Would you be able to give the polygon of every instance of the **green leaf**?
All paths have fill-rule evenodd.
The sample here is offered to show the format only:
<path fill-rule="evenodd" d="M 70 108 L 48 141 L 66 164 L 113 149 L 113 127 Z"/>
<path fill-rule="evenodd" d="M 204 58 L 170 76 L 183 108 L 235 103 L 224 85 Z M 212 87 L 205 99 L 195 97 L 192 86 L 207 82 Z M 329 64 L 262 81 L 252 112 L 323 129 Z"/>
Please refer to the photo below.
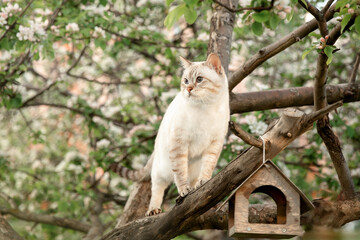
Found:
<path fill-rule="evenodd" d="M 165 19 L 164 22 L 164 24 L 168 29 L 172 27 L 175 22 L 176 21 L 184 14 L 187 8 L 185 3 L 183 3 L 175 8 L 171 11 L 169 13 Z"/>
<path fill-rule="evenodd" d="M 357 16 L 355 20 L 355 29 L 360 35 L 360 16 Z"/>
<path fill-rule="evenodd" d="M 281 19 L 279 18 L 277 14 L 273 13 L 271 15 L 270 21 L 269 21 L 271 29 L 274 30 L 276 29 Z"/>
<path fill-rule="evenodd" d="M 291 21 L 293 17 L 294 13 L 294 12 L 293 8 L 289 14 L 287 14 L 286 19 L 289 21 Z"/>
<path fill-rule="evenodd" d="M 328 59 L 326 62 L 327 66 L 328 65 L 332 62 L 333 56 L 333 52 L 334 46 L 326 46 L 324 49 L 324 53 L 327 55 Z"/>
<path fill-rule="evenodd" d="M 305 0 L 301 0 L 301 1 L 306 7 L 307 9 L 308 7 L 307 2 Z"/>
<path fill-rule="evenodd" d="M 265 10 L 264 10 L 260 12 L 258 12 L 253 14 L 252 17 L 253 17 L 255 21 L 260 23 L 268 21 L 270 19 L 270 15 L 269 11 Z"/>
<path fill-rule="evenodd" d="M 336 5 L 335 9 L 342 8 L 348 3 L 348 0 L 339 0 L 336 4 Z"/>
<path fill-rule="evenodd" d="M 187 8 L 187 9 L 184 14 L 185 19 L 188 24 L 193 24 L 197 18 L 197 14 L 195 10 L 191 8 Z"/>
<path fill-rule="evenodd" d="M 252 25 L 252 30 L 255 35 L 260 36 L 261 36 L 264 30 L 263 27 L 262 23 L 256 22 L 255 21 Z"/>
<path fill-rule="evenodd" d="M 352 14 L 346 14 L 341 22 L 341 33 L 342 33 L 344 29 L 350 20 L 352 16 Z"/>
<path fill-rule="evenodd" d="M 313 50 L 317 47 L 315 46 L 313 46 L 309 48 L 304 51 L 302 55 L 302 60 L 304 60 L 307 55 Z"/>
<path fill-rule="evenodd" d="M 168 8 L 171 4 L 172 2 L 173 4 L 174 0 L 166 0 L 166 5 Z"/>
<path fill-rule="evenodd" d="M 107 0 L 100 0 L 100 5 L 105 6 L 106 6 L 107 2 Z"/>
<path fill-rule="evenodd" d="M 321 35 L 317 33 L 313 32 L 312 32 L 307 36 L 315 37 L 316 39 L 320 39 L 321 37 Z"/>

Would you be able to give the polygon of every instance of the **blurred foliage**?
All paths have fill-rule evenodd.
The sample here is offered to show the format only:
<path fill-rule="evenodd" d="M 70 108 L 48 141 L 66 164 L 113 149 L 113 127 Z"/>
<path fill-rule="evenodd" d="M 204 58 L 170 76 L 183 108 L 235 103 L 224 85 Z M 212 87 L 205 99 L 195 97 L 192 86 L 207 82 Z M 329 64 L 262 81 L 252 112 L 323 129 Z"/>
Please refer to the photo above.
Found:
<path fill-rule="evenodd" d="M 206 56 L 212 1 L 150 1 L 92 0 L 58 1 L 53 0 L 13 1 L 6 0 L 0 3 L 1 12 L 0 17 L 0 173 L 0 205 L 41 214 L 49 214 L 89 222 L 89 212 L 96 198 L 96 192 L 89 188 L 95 179 L 99 181 L 97 188 L 106 193 L 128 196 L 131 183 L 111 173 L 103 173 L 113 161 L 121 161 L 123 165 L 134 168 L 143 166 L 152 152 L 155 136 L 163 115 L 168 105 L 178 92 L 181 70 L 178 59 L 180 55 L 195 61 L 204 60 Z M 309 17 L 295 0 L 287 1 L 277 1 L 270 11 L 246 11 L 238 13 L 233 35 L 231 73 L 261 48 L 276 41 L 307 21 Z M 314 128 L 273 159 L 291 179 L 310 197 L 335 198 L 340 191 L 338 182 L 328 154 Z M 315 73 L 316 51 L 307 51 L 319 45 L 321 40 L 317 31 L 270 59 L 251 74 L 244 82 L 247 91 L 260 91 L 273 88 L 282 88 L 312 85 Z M 357 188 L 360 183 L 360 148 L 359 103 L 344 104 L 337 114 L 330 114 L 331 123 L 340 140 Z M 335 53 L 329 67 L 328 84 L 347 83 L 359 45 L 359 16 L 353 28 L 345 32 L 335 46 L 341 50 Z M 10 222 L 19 233 L 27 239 L 79 239 L 83 234 L 51 225 L 27 223 L 11 217 Z M 243 129 L 254 135 L 262 134 L 270 122 L 282 114 L 278 109 L 231 116 L 233 120 L 240 123 Z M 248 146 L 233 135 L 229 134 L 218 164 L 217 172 Z M 110 200 L 104 204 L 104 210 L 100 216 L 104 223 L 113 222 L 113 226 L 123 207 Z M 345 22 L 350 9 L 358 10 L 352 0 L 349 6 L 338 0 L 340 11 L 337 18 Z M 252 0 L 237 7 L 269 6 L 269 1 Z M 176 195 L 171 187 L 166 202 L 172 204 Z M 326 5 L 324 1 L 309 1 L 319 7 Z M 335 18 L 327 24 L 332 29 L 337 22 Z M 312 108 L 304 107 L 304 111 L 309 112 Z"/>

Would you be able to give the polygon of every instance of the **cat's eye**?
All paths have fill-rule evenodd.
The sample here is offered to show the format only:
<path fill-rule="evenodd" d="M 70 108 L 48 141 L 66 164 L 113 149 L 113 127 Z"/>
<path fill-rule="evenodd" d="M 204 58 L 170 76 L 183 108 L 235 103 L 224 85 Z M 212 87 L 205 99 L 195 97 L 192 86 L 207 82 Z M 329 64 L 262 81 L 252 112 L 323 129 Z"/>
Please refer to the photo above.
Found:
<path fill-rule="evenodd" d="M 196 79 L 196 81 L 197 83 L 201 83 L 203 81 L 203 77 L 198 76 Z"/>
<path fill-rule="evenodd" d="M 189 83 L 188 79 L 185 78 L 184 82 L 185 84 L 189 84 Z"/>

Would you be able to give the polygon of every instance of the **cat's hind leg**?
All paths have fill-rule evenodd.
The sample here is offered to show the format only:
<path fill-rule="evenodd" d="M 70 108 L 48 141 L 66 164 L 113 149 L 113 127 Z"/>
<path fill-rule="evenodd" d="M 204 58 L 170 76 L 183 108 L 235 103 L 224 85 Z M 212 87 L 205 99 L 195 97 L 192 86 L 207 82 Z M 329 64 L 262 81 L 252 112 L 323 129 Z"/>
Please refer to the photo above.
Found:
<path fill-rule="evenodd" d="M 163 199 L 165 189 L 168 187 L 169 183 L 158 177 L 155 177 L 152 179 L 151 198 L 148 210 L 145 215 L 148 216 L 155 215 L 161 213 L 161 206 Z"/>

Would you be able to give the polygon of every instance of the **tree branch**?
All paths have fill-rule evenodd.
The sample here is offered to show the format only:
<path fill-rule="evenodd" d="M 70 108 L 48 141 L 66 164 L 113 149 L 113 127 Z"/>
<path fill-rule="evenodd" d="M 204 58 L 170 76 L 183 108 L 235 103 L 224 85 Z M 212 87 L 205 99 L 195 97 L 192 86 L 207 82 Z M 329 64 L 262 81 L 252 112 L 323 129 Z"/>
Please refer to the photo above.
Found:
<path fill-rule="evenodd" d="M 22 106 L 26 106 L 27 104 L 43 94 L 45 92 L 55 85 L 57 82 L 58 81 L 53 81 L 46 86 L 41 89 L 35 94 L 31 97 L 26 100 L 22 103 Z"/>
<path fill-rule="evenodd" d="M 262 148 L 263 146 L 262 141 L 257 139 L 250 134 L 246 132 L 239 126 L 234 122 L 232 121 L 229 122 L 229 127 L 232 132 L 238 137 L 244 141 L 245 143 L 249 144 L 258 148 Z"/>
<path fill-rule="evenodd" d="M 358 52 L 356 56 L 356 58 L 354 66 L 350 76 L 349 83 L 355 83 L 358 72 L 358 70 L 360 62 L 360 52 Z"/>
<path fill-rule="evenodd" d="M 11 226 L 0 214 L 0 239 L 3 240 L 24 240 Z"/>
<path fill-rule="evenodd" d="M 293 44 L 299 41 L 310 33 L 318 28 L 317 20 L 313 19 L 298 28 L 278 41 L 271 44 L 262 49 L 256 54 L 248 60 L 241 66 L 235 71 L 229 80 L 229 89 L 230 91 L 246 77 L 265 61 L 287 48 Z M 325 19 L 328 21 L 333 18 L 335 10 L 335 6 L 332 6 L 329 10 L 325 15 Z"/>
<path fill-rule="evenodd" d="M 326 115 L 317 121 L 317 130 L 323 141 L 329 153 L 337 174 L 342 190 L 344 194 L 347 199 L 354 199 L 356 195 L 354 184 L 352 180 L 349 168 L 342 152 L 340 142 L 338 137 L 334 133 L 330 125 L 328 116 Z M 318 55 L 315 79 L 314 90 L 314 102 L 315 110 L 319 110 L 325 108 L 327 104 L 326 93 L 326 86 L 328 68 L 327 61 L 328 57 L 322 50 Z M 332 46 L 341 35 L 341 23 L 339 23 L 330 31 L 329 38 L 326 44 Z M 356 14 L 354 14 L 352 18 L 345 28 L 346 30 L 353 24 Z"/>
<path fill-rule="evenodd" d="M 32 222 L 39 223 L 54 225 L 61 227 L 70 229 L 86 233 L 88 232 L 91 226 L 87 223 L 71 219 L 65 218 L 60 218 L 55 216 L 42 214 L 36 214 L 28 212 L 21 211 L 18 209 L 13 209 L 7 208 L 3 206 L 0 206 L 0 213 L 4 215 L 5 215 L 9 214 L 19 219 Z"/>
<path fill-rule="evenodd" d="M 228 5 L 232 3 L 234 5 L 231 7 L 237 7 L 238 1 L 233 2 L 231 1 L 227 1 L 221 0 L 226 3 L 221 3 L 221 1 L 217 1 L 218 5 L 213 5 L 213 13 L 210 24 L 210 30 L 207 55 L 211 53 L 216 53 L 219 57 L 224 68 L 226 76 L 228 73 L 228 68 L 230 61 L 230 57 L 232 37 L 233 30 L 236 17 L 235 13 L 230 11 Z"/>
<path fill-rule="evenodd" d="M 26 105 L 21 106 L 21 108 L 27 107 L 42 106 L 46 106 L 63 109 L 69 110 L 75 113 L 85 116 L 87 116 L 87 115 L 91 117 L 95 116 L 114 123 L 115 125 L 122 126 L 127 123 L 133 122 L 131 121 L 133 120 L 126 121 L 128 122 L 123 122 L 122 119 L 117 119 L 109 117 L 104 116 L 104 115 L 93 112 L 89 114 L 86 114 L 83 110 L 59 104 L 53 103 L 35 102 L 33 103 L 29 103 Z"/>
<path fill-rule="evenodd" d="M 224 169 L 195 191 L 190 192 L 186 197 L 181 199 L 170 211 L 160 215 L 137 220 L 114 230 L 102 238 L 104 240 L 110 240 L 120 239 L 124 240 L 131 239 L 157 239 L 157 240 L 173 238 L 179 234 L 189 231 L 193 225 L 193 221 L 213 207 L 239 185 L 256 169 L 262 164 L 262 150 L 252 147 L 227 165 Z M 294 110 L 285 110 L 279 120 L 263 137 L 269 144 L 269 148 L 266 154 L 266 159 L 271 159 L 275 156 L 300 135 L 309 129 L 312 123 L 305 120 L 307 115 L 300 111 Z"/>
<path fill-rule="evenodd" d="M 17 20 L 15 20 L 6 30 L 0 38 L 0 43 L 2 40 L 8 33 L 9 32 L 13 29 L 14 29 L 17 23 Z M 18 18 L 19 19 L 24 15 L 27 10 L 31 5 L 34 1 L 35 0 L 30 0 L 32 1 L 29 1 L 24 9 L 23 9 Z"/>
<path fill-rule="evenodd" d="M 231 94 L 230 109 L 232 114 L 272 109 L 277 108 L 282 108 L 306 106 L 310 106 L 314 104 L 314 89 L 311 87 L 297 87 L 295 88 L 283 89 L 241 93 L 237 94 Z M 340 85 L 327 85 L 326 87 L 327 103 L 331 104 L 342 100 L 344 103 L 360 101 L 360 84 L 342 84 Z"/>

